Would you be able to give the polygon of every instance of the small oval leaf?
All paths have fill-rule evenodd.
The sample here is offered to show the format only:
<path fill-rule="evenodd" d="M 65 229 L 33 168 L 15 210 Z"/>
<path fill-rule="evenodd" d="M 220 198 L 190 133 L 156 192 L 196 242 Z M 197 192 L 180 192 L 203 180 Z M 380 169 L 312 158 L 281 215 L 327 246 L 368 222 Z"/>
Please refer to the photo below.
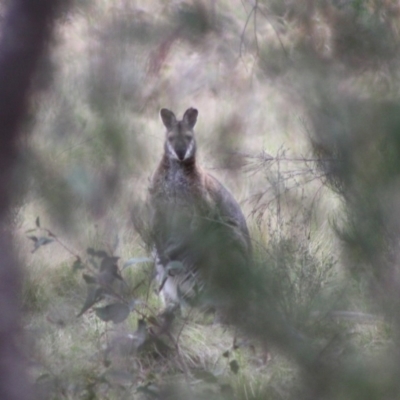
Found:
<path fill-rule="evenodd" d="M 31 237 L 31 239 L 35 242 L 34 245 L 34 249 L 32 250 L 32 254 L 33 253 L 39 248 L 42 246 L 46 245 L 53 242 L 55 240 L 47 237 L 41 237 L 34 239 L 34 237 Z"/>
<path fill-rule="evenodd" d="M 109 256 L 106 251 L 102 250 L 97 250 L 99 251 L 95 251 L 93 255 L 98 257 L 101 258 L 109 258 Z"/>
<path fill-rule="evenodd" d="M 116 324 L 122 322 L 129 316 L 130 310 L 129 306 L 125 304 L 121 303 L 114 303 L 108 305 L 104 307 L 95 308 L 96 315 L 101 319 L 106 322 L 111 321 Z"/>
<path fill-rule="evenodd" d="M 231 360 L 233 361 L 230 361 L 229 365 L 231 370 L 234 374 L 237 374 L 239 370 L 239 365 L 237 361 L 235 360 Z"/>
<path fill-rule="evenodd" d="M 86 252 L 87 252 L 88 255 L 93 256 L 95 255 L 95 250 L 92 248 L 87 248 Z"/>
<path fill-rule="evenodd" d="M 109 271 L 113 271 L 116 269 L 118 269 L 116 264 L 119 259 L 119 257 L 113 257 L 105 256 L 101 262 L 100 269 L 101 272 L 108 270 Z"/>
<path fill-rule="evenodd" d="M 87 296 L 84 304 L 81 310 L 78 314 L 77 317 L 79 317 L 92 307 L 94 305 L 98 302 L 103 299 L 104 295 L 104 290 L 100 287 L 96 287 L 95 285 L 91 285 L 89 286 L 88 287 Z"/>
<path fill-rule="evenodd" d="M 39 240 L 42 246 L 45 245 L 46 245 L 53 242 L 55 240 L 48 237 L 42 237 L 40 238 L 39 239 Z"/>
<path fill-rule="evenodd" d="M 85 268 L 80 259 L 78 259 L 73 263 L 72 268 L 74 272 L 80 270 L 84 269 Z"/>
<path fill-rule="evenodd" d="M 85 280 L 86 284 L 93 284 L 97 283 L 97 281 L 95 277 L 91 275 L 86 274 L 82 274 L 83 279 Z"/>

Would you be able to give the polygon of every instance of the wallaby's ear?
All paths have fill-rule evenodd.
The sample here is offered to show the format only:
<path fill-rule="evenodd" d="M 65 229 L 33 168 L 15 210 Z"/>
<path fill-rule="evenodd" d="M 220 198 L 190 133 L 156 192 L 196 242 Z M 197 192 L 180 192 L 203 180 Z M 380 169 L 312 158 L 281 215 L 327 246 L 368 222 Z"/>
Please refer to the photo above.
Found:
<path fill-rule="evenodd" d="M 161 108 L 160 115 L 162 120 L 165 127 L 169 130 L 175 125 L 177 121 L 174 113 L 171 111 L 167 109 L 163 108 L 162 110 Z"/>
<path fill-rule="evenodd" d="M 198 112 L 198 110 L 194 108 L 188 108 L 184 114 L 183 118 L 183 122 L 185 122 L 191 130 L 195 125 L 197 120 Z"/>

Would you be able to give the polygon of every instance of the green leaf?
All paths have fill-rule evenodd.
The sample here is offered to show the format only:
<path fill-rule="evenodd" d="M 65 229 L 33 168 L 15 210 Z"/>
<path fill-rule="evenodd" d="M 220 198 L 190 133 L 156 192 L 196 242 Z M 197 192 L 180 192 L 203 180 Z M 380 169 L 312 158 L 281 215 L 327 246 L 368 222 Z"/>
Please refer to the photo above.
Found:
<path fill-rule="evenodd" d="M 142 263 L 148 262 L 152 262 L 153 260 L 150 258 L 144 257 L 140 257 L 138 258 L 132 258 L 128 259 L 124 264 L 123 263 L 122 270 L 128 267 Z"/>
<path fill-rule="evenodd" d="M 40 237 L 38 241 L 39 242 L 41 246 L 46 245 L 53 242 L 55 240 L 48 237 Z"/>
<path fill-rule="evenodd" d="M 101 272 L 108 271 L 113 271 L 118 270 L 117 263 L 119 259 L 119 257 L 111 257 L 107 255 L 103 258 L 103 259 L 100 266 L 100 270 Z"/>
<path fill-rule="evenodd" d="M 94 256 L 96 252 L 95 251 L 93 248 L 87 248 L 86 252 L 87 252 L 88 255 L 93 256 Z"/>
<path fill-rule="evenodd" d="M 122 322 L 129 316 L 130 310 L 129 306 L 125 304 L 121 303 L 115 303 L 104 306 L 106 307 L 95 308 L 96 315 L 101 319 L 106 322 L 111 321 L 116 324 Z"/>
<path fill-rule="evenodd" d="M 76 259 L 72 266 L 72 268 L 74 272 L 80 270 L 84 269 L 85 268 L 80 259 Z"/>
<path fill-rule="evenodd" d="M 239 370 L 240 367 L 239 366 L 238 362 L 236 360 L 232 360 L 232 362 L 231 360 L 229 364 L 231 371 L 235 374 L 237 374 Z"/>
<path fill-rule="evenodd" d="M 96 278 L 94 276 L 86 274 L 82 274 L 83 279 L 85 280 L 86 284 L 96 284 L 97 282 Z"/>
<path fill-rule="evenodd" d="M 35 243 L 34 244 L 34 249 L 32 250 L 32 254 L 33 253 L 39 248 L 50 243 L 54 242 L 54 239 L 53 239 L 46 237 L 41 237 L 37 238 L 34 236 L 28 238 L 32 239 Z"/>
<path fill-rule="evenodd" d="M 77 316 L 78 317 L 79 317 L 92 307 L 94 305 L 98 302 L 103 299 L 104 291 L 102 288 L 94 285 L 88 285 L 88 290 L 86 299 L 84 304 L 81 310 Z"/>
<path fill-rule="evenodd" d="M 96 250 L 94 255 L 100 258 L 113 258 L 115 257 L 110 257 L 106 251 L 102 250 L 98 250 L 97 252 Z M 116 257 L 117 259 L 120 257 Z"/>
<path fill-rule="evenodd" d="M 114 281 L 116 279 L 123 281 L 123 279 L 119 272 L 118 267 L 115 263 L 115 257 L 111 258 L 102 260 L 104 261 L 108 260 L 111 262 L 102 262 L 102 264 L 100 267 L 100 272 L 97 277 L 97 279 L 98 283 L 104 286 L 106 286 L 111 285 Z"/>

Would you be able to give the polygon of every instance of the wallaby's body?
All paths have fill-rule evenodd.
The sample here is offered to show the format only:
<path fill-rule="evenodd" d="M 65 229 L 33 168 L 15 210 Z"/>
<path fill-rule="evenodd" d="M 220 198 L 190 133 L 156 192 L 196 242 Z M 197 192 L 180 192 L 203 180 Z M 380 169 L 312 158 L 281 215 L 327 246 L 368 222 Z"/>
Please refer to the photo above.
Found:
<path fill-rule="evenodd" d="M 190 292 L 197 291 L 197 275 L 202 274 L 200 281 L 204 282 L 218 269 L 227 268 L 227 259 L 221 255 L 228 250 L 237 257 L 241 257 L 245 263 L 251 255 L 251 245 L 246 222 L 239 205 L 229 191 L 215 178 L 200 168 L 196 161 L 196 143 L 193 130 L 198 114 L 197 110 L 190 108 L 185 113 L 182 120 L 178 121 L 171 111 L 162 108 L 160 115 L 167 130 L 163 157 L 152 179 L 149 191 L 152 214 L 152 234 L 155 246 L 158 280 L 165 298 L 175 302 Z M 175 272 L 169 267 L 174 263 L 180 266 Z"/>

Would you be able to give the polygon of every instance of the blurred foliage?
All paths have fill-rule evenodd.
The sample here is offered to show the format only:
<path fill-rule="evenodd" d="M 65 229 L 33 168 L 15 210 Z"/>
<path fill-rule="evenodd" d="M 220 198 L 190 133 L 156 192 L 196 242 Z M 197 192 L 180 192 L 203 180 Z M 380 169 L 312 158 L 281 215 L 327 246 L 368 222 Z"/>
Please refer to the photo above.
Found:
<path fill-rule="evenodd" d="M 76 0 L 73 10 L 60 21 L 49 58 L 43 59 L 33 84 L 31 111 L 23 128 L 33 135 L 21 144 L 20 167 L 16 172 L 19 205 L 31 201 L 53 217 L 53 224 L 66 230 L 78 247 L 91 249 L 83 256 L 75 252 L 71 264 L 76 271 L 88 267 L 81 290 L 81 315 L 94 312 L 102 321 L 120 322 L 126 328 L 103 348 L 93 349 L 95 360 L 81 376 L 64 366 L 54 375 L 50 366 L 36 381 L 42 398 L 56 398 L 60 392 L 74 398 L 146 398 L 179 398 L 356 399 L 395 399 L 398 393 L 400 308 L 399 244 L 400 214 L 398 210 L 400 161 L 399 37 L 400 7 L 397 0 L 351 0 L 155 1 L 107 1 L 89 2 Z M 147 178 L 161 156 L 163 140 L 161 124 L 154 123 L 160 107 L 184 109 L 196 102 L 200 111 L 198 135 L 205 166 L 214 166 L 243 200 L 255 246 L 255 263 L 246 270 L 235 264 L 235 255 L 214 230 L 198 240 L 202 251 L 219 239 L 222 244 L 220 265 L 209 265 L 212 292 L 225 301 L 224 317 L 250 345 L 237 346 L 218 348 L 218 360 L 205 367 L 202 357 L 207 351 L 207 339 L 195 355 L 181 338 L 191 321 L 185 315 L 172 323 L 170 315 L 156 312 L 150 289 L 133 291 L 143 275 L 134 275 L 133 282 L 121 283 L 117 271 L 126 272 L 114 255 L 122 249 L 109 244 L 132 228 L 129 218 L 147 243 L 145 205 Z M 272 352 L 273 361 L 260 371 L 260 382 L 254 383 L 255 371 L 240 358 L 243 348 L 257 347 L 256 354 Z M 45 240 L 59 238 L 42 228 L 39 221 L 30 236 L 36 255 L 56 244 Z M 26 290 L 27 302 L 32 299 L 32 310 L 43 310 L 43 289 L 36 283 Z M 85 245 L 87 226 L 93 226 L 106 245 Z M 141 264 L 142 255 L 132 254 L 130 242 L 123 250 L 127 267 Z M 369 331 L 359 321 L 372 320 L 380 339 L 368 340 Z M 286 355 L 289 366 L 279 366 L 275 353 Z M 143 313 L 129 326 L 132 311 Z M 103 291 L 111 279 L 119 288 Z M 356 317 L 341 311 L 352 311 L 356 304 Z"/>

